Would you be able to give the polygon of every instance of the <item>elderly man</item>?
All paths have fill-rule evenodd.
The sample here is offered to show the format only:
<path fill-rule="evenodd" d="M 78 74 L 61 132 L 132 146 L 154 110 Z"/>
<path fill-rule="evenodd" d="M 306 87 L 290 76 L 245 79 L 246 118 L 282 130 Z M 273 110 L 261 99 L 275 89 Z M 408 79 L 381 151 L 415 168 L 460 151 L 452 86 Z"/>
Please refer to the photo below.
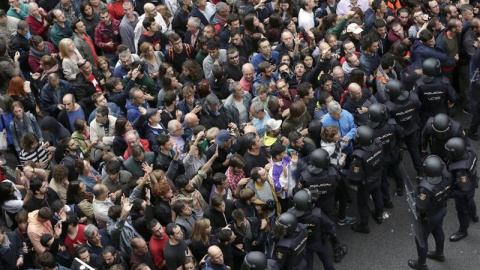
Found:
<path fill-rule="evenodd" d="M 150 108 L 143 92 L 143 91 L 138 88 L 135 87 L 130 90 L 129 95 L 129 100 L 128 100 L 126 105 L 127 111 L 127 117 L 129 121 L 133 123 L 142 113 L 142 110 L 145 110 Z"/>
<path fill-rule="evenodd" d="M 143 238 L 139 237 L 135 237 L 131 239 L 130 244 L 132 248 L 132 251 L 130 255 L 130 263 L 131 269 L 139 269 L 138 266 L 142 264 L 148 265 L 149 269 L 156 269 L 156 267 L 152 257 L 152 255 L 149 251 L 148 246 L 146 242 Z"/>
<path fill-rule="evenodd" d="M 19 0 L 9 0 L 8 2 L 10 6 L 10 9 L 8 10 L 7 15 L 21 20 L 26 20 L 29 14 L 28 5 Z"/>
<path fill-rule="evenodd" d="M 340 135 L 341 139 L 345 142 L 349 144 L 344 153 L 349 154 L 353 149 L 353 145 L 352 140 L 356 134 L 357 126 L 354 122 L 354 118 L 352 114 L 347 111 L 342 109 L 339 103 L 335 101 L 331 101 L 327 106 L 328 112 L 321 120 L 322 126 L 327 127 L 325 126 L 334 125 L 340 128 Z"/>
<path fill-rule="evenodd" d="M 20 56 L 19 60 L 21 69 L 24 75 L 32 70 L 28 62 L 29 53 L 30 49 L 30 45 L 27 37 L 29 33 L 29 26 L 27 22 L 22 20 L 18 22 L 16 34 L 12 35 L 10 39 L 9 46 L 9 56 L 13 59 L 16 53 L 19 52 Z"/>
<path fill-rule="evenodd" d="M 292 57 L 295 46 L 294 38 L 292 33 L 287 29 L 286 29 L 282 31 L 281 36 L 281 44 L 276 47 L 275 50 L 276 51 L 280 52 L 278 53 L 282 53 L 286 52 Z"/>
<path fill-rule="evenodd" d="M 47 40 L 47 35 L 49 27 L 49 25 L 46 19 L 46 15 L 43 9 L 38 7 L 38 4 L 34 2 L 30 2 L 28 5 L 28 11 L 30 14 L 26 19 L 26 21 L 29 25 L 33 33 L 40 36 L 45 40 Z"/>
<path fill-rule="evenodd" d="M 103 253 L 104 247 L 108 246 L 109 242 L 109 236 L 105 229 L 98 229 L 95 225 L 91 224 L 90 224 L 85 227 L 84 232 L 85 237 L 87 241 L 85 245 L 86 245 L 91 253 L 99 256 Z"/>
<path fill-rule="evenodd" d="M 218 246 L 214 245 L 209 247 L 208 251 L 208 255 L 206 258 L 204 266 L 203 265 L 202 270 L 211 269 L 226 270 L 228 269 L 224 262 L 224 259 L 222 251 Z"/>
<path fill-rule="evenodd" d="M 195 17 L 191 17 L 188 19 L 187 26 L 187 30 L 183 38 L 184 43 L 185 43 L 189 44 L 191 48 L 195 48 L 196 47 L 196 43 L 199 37 L 203 35 L 203 30 L 199 27 L 201 26 L 201 22 L 199 18 Z"/>
<path fill-rule="evenodd" d="M 204 108 L 200 116 L 200 123 L 207 129 L 213 127 L 217 127 L 220 129 L 227 129 L 229 125 L 230 121 L 227 111 L 221 102 L 216 95 L 212 93 L 207 96 L 205 100 Z"/>
<path fill-rule="evenodd" d="M 64 109 L 59 113 L 58 117 L 58 121 L 72 134 L 75 130 L 74 123 L 76 119 L 81 119 L 86 120 L 85 114 L 83 110 L 79 104 L 75 101 L 75 97 L 72 93 L 68 93 L 64 95 L 63 100 Z"/>
<path fill-rule="evenodd" d="M 168 130 L 170 137 L 173 141 L 176 146 L 179 147 L 180 152 L 180 156 L 183 152 L 183 150 L 185 145 L 185 141 L 182 136 L 183 136 L 184 132 L 184 128 L 180 121 L 179 121 L 175 119 L 169 121 L 168 126 Z"/>

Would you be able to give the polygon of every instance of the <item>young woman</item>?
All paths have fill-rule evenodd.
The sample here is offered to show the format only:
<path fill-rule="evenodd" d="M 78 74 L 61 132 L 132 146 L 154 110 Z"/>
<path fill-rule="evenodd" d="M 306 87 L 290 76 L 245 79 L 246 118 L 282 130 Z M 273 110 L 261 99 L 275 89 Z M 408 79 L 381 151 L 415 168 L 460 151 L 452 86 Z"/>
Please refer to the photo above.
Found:
<path fill-rule="evenodd" d="M 264 34 L 266 33 L 264 27 L 264 26 L 259 20 L 255 14 L 250 13 L 245 17 L 244 24 L 244 35 L 246 36 L 250 36 L 254 34 L 255 33 L 259 33 Z"/>
<path fill-rule="evenodd" d="M 11 79 L 9 87 L 7 93 L 13 100 L 21 102 L 24 107 L 25 111 L 36 114 L 37 113 L 41 113 L 36 103 L 35 98 L 31 90 L 30 86 L 30 82 L 26 83 L 21 77 L 17 76 Z"/>
<path fill-rule="evenodd" d="M 198 262 L 208 253 L 208 249 L 210 245 L 210 241 L 211 233 L 212 228 L 210 224 L 210 220 L 206 218 L 201 218 L 196 220 L 192 233 L 190 237 L 191 242 L 189 246 L 191 250 L 193 255 Z"/>
<path fill-rule="evenodd" d="M 80 71 L 77 65 L 79 60 L 83 59 L 80 53 L 76 48 L 72 40 L 68 38 L 65 38 L 60 41 L 59 46 L 60 56 L 62 60 L 62 66 L 64 75 L 66 80 L 71 81 L 75 80 L 77 75 Z"/>
<path fill-rule="evenodd" d="M 24 107 L 22 103 L 18 101 L 14 101 L 11 107 L 11 111 L 13 112 L 13 118 L 10 124 L 10 132 L 12 139 L 13 144 L 17 153 L 21 152 L 20 142 L 23 136 L 28 133 L 32 133 L 35 134 L 39 141 L 43 143 L 43 138 L 41 130 L 34 115 L 30 113 L 24 111 Z"/>
<path fill-rule="evenodd" d="M 127 143 L 124 137 L 127 132 L 133 129 L 133 125 L 129 122 L 127 118 L 123 117 L 119 118 L 118 118 L 115 124 L 115 137 L 113 141 L 113 150 L 116 156 L 123 156 L 128 147 Z"/>
<path fill-rule="evenodd" d="M 191 83 L 195 85 L 199 83 L 204 77 L 203 73 L 202 68 L 196 61 L 189 59 L 182 64 L 182 72 L 179 77 L 179 80 L 182 84 Z"/>
<path fill-rule="evenodd" d="M 185 152 L 188 153 L 183 160 L 185 167 L 185 173 L 188 179 L 193 178 L 207 161 L 207 158 L 202 148 L 198 146 L 199 142 L 203 140 L 203 132 L 200 133 L 197 136 L 196 140 L 189 143 L 185 145 Z"/>
<path fill-rule="evenodd" d="M 17 167 L 16 170 L 16 181 L 17 185 L 23 186 L 27 191 L 30 187 L 30 181 L 34 179 L 41 179 L 44 181 L 48 181 L 48 175 L 45 170 L 41 169 L 42 168 L 37 168 L 37 165 L 32 161 L 27 161 L 23 166 L 23 170 L 22 170 Z"/>
<path fill-rule="evenodd" d="M 102 9 L 106 7 L 106 4 L 102 2 L 99 0 L 91 0 L 90 2 L 88 1 L 84 1 L 80 4 L 80 8 L 81 16 L 80 18 L 84 24 L 86 28 L 86 31 L 90 38 L 94 41 L 94 34 L 96 26 L 100 23 L 99 12 Z M 96 6 L 91 3 L 94 3 L 98 6 Z"/>
<path fill-rule="evenodd" d="M 276 6 L 276 12 L 281 15 L 282 20 L 291 19 L 295 24 L 297 21 L 298 11 L 295 5 L 296 4 L 293 4 L 291 0 L 279 0 Z"/>
<path fill-rule="evenodd" d="M 67 190 L 67 200 L 66 205 L 72 205 L 78 206 L 88 219 L 86 223 L 91 224 L 93 223 L 94 219 L 93 204 L 92 206 L 93 195 L 86 192 L 86 185 L 81 181 L 77 180 L 69 183 Z"/>
<path fill-rule="evenodd" d="M 103 56 L 99 56 L 97 59 L 96 68 L 96 74 L 95 72 L 96 77 L 99 81 L 101 87 L 104 89 L 105 84 L 108 79 L 113 77 L 114 68 L 110 66 L 110 63 L 107 58 Z"/>
<path fill-rule="evenodd" d="M 94 169 L 91 165 L 89 161 L 83 158 L 78 158 L 75 162 L 75 171 L 78 175 L 78 180 L 82 181 L 87 187 L 87 192 L 89 193 L 93 193 L 93 186 L 98 183 L 101 182 L 101 177 L 98 171 Z"/>
<path fill-rule="evenodd" d="M 160 51 L 155 51 L 151 43 L 147 42 L 143 42 L 139 49 L 140 49 L 141 54 L 140 55 L 141 59 L 140 59 L 142 62 L 147 64 L 148 72 L 148 73 L 153 80 L 156 80 L 158 77 L 160 65 L 163 63 L 163 55 Z"/>
<path fill-rule="evenodd" d="M 71 136 L 71 137 L 75 142 L 85 158 L 88 158 L 90 153 L 91 148 L 92 148 L 97 144 L 95 143 L 91 143 L 90 140 L 90 132 L 85 120 L 81 119 L 76 119 L 74 122 L 74 126 L 75 130 Z"/>
<path fill-rule="evenodd" d="M 23 207 L 33 195 L 32 191 L 30 190 L 27 191 L 27 194 L 22 201 L 22 196 L 20 192 L 13 182 L 9 180 L 5 180 L 0 183 L 0 205 L 6 213 L 8 217 L 7 221 L 7 225 L 13 230 L 19 225 L 15 222 L 15 216 L 18 212 L 22 211 Z"/>

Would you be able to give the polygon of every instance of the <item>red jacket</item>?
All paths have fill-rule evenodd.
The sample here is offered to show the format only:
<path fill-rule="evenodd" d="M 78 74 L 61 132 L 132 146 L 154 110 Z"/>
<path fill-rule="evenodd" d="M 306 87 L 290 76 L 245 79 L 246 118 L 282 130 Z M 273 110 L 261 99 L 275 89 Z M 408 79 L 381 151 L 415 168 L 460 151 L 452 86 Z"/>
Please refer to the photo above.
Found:
<path fill-rule="evenodd" d="M 113 19 L 111 19 L 112 31 L 107 28 L 101 21 L 95 29 L 95 35 L 94 39 L 95 41 L 95 45 L 103 52 L 111 54 L 116 54 L 117 48 L 121 43 L 121 39 L 119 29 L 120 21 Z M 111 41 L 115 42 L 114 43 L 113 47 L 107 47 L 106 44 Z"/>
<path fill-rule="evenodd" d="M 107 8 L 112 18 L 113 19 L 117 20 L 121 20 L 123 17 L 124 16 L 123 11 L 123 2 L 130 1 L 128 0 L 125 0 L 121 1 L 116 1 L 107 5 Z"/>
<path fill-rule="evenodd" d="M 47 35 L 49 27 L 48 23 L 45 27 L 44 23 L 45 21 L 45 16 L 43 15 L 41 15 L 42 21 L 39 21 L 35 18 L 30 15 L 26 18 L 26 21 L 34 34 L 37 35 L 41 36 L 44 40 L 47 40 Z"/>

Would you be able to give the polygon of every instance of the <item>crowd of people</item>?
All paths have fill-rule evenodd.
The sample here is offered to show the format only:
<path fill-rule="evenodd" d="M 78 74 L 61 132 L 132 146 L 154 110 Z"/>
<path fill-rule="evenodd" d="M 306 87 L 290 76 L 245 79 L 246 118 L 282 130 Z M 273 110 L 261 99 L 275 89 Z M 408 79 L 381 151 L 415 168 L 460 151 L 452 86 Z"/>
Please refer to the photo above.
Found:
<path fill-rule="evenodd" d="M 348 254 L 348 242 L 337 233 L 338 226 L 350 225 L 355 232 L 369 234 L 369 217 L 381 225 L 385 209 L 393 207 L 391 196 L 415 196 L 412 211 L 416 216 L 418 259 L 407 261 L 412 269 L 427 269 L 426 258 L 444 262 L 442 222 L 447 198 L 454 198 L 460 227 L 450 238 L 453 243 L 467 237 L 470 222 L 479 222 L 473 193 L 478 185 L 476 155 L 467 140 L 479 140 L 480 110 L 480 3 L 472 0 L 226 0 L 35 0 L 8 0 L 9 8 L 0 10 L 0 164 L 15 170 L 0 182 L 1 223 L 0 228 L 0 269 L 234 269 L 314 269 L 314 254 L 318 255 L 325 269 L 331 269 Z M 417 184 L 406 180 L 400 167 L 407 150 L 416 172 Z M 471 125 L 465 129 L 452 118 L 456 112 L 471 115 Z M 428 235 L 435 236 L 435 251 L 428 251 Z M 355 202 L 359 214 L 347 209 Z"/>

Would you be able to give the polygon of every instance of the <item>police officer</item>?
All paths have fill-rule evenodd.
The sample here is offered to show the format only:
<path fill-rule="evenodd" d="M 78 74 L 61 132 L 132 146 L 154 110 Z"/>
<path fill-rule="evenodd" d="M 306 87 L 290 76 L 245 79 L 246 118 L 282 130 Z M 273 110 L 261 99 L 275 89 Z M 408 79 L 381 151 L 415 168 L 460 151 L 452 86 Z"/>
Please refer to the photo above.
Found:
<path fill-rule="evenodd" d="M 428 258 L 442 262 L 446 260 L 443 254 L 445 237 L 442 226 L 444 218 L 446 214 L 446 203 L 449 196 L 449 192 L 451 183 L 451 175 L 446 169 L 443 162 L 440 157 L 432 155 L 427 157 L 424 163 L 425 176 L 421 176 L 416 199 L 416 207 L 421 219 L 423 242 L 423 247 L 416 238 L 416 243 L 418 256 L 418 260 L 409 260 L 408 264 L 411 268 L 425 270 L 427 269 L 426 258 Z M 428 253 L 428 238 L 431 233 L 435 240 L 436 250 Z"/>
<path fill-rule="evenodd" d="M 443 113 L 447 114 L 456 101 L 456 96 L 455 91 L 451 85 L 449 79 L 446 77 L 441 75 L 441 64 L 439 60 L 434 58 L 427 58 L 422 65 L 422 77 L 416 81 L 413 91 L 417 93 L 422 105 L 420 113 L 422 123 L 426 122 L 428 118 L 434 116 L 438 113 Z"/>
<path fill-rule="evenodd" d="M 474 140 L 478 140 L 479 138 L 478 132 L 478 128 L 480 124 L 480 46 L 475 51 L 471 58 L 470 65 L 470 89 L 471 87 L 470 94 L 470 105 L 471 103 L 470 112 L 472 115 L 470 126 L 467 132 L 468 137 Z"/>
<path fill-rule="evenodd" d="M 398 196 L 402 196 L 404 191 L 404 182 L 403 175 L 400 169 L 400 165 L 402 152 L 401 147 L 401 143 L 403 143 L 403 128 L 397 124 L 396 120 L 392 118 L 389 118 L 387 109 L 385 105 L 378 103 L 370 106 L 368 114 L 369 118 L 369 126 L 374 130 L 374 137 L 380 140 L 383 146 L 384 158 L 384 164 L 382 172 L 382 178 L 381 187 L 384 205 L 385 208 L 393 208 L 393 204 L 390 197 L 390 194 L 388 178 L 388 171 L 392 174 L 396 183 L 396 193 Z"/>
<path fill-rule="evenodd" d="M 300 174 L 299 188 L 305 187 L 306 188 L 316 188 L 319 192 L 319 199 L 315 202 L 315 206 L 322 209 L 329 217 L 333 217 L 335 206 L 335 192 L 341 178 L 337 170 L 330 164 L 330 157 L 327 151 L 323 149 L 315 149 L 310 156 L 310 165 L 304 170 Z"/>
<path fill-rule="evenodd" d="M 273 233 L 276 239 L 273 249 L 272 257 L 277 263 L 280 269 L 294 270 L 299 269 L 305 269 L 306 265 L 305 254 L 306 256 L 306 246 L 308 235 L 307 227 L 303 224 L 299 224 L 296 217 L 291 213 L 286 212 L 286 213 L 281 214 L 274 224 Z"/>
<path fill-rule="evenodd" d="M 355 224 L 351 227 L 354 231 L 367 234 L 371 231 L 368 226 L 370 211 L 368 204 L 370 195 L 372 196 L 375 208 L 374 218 L 379 225 L 383 222 L 383 212 L 384 208 L 381 191 L 382 168 L 384 163 L 383 158 L 383 148 L 380 140 L 375 139 L 374 133 L 372 129 L 366 126 L 360 126 L 357 130 L 354 140 L 355 140 L 356 148 L 352 154 L 353 161 L 351 163 L 346 177 L 354 184 L 358 185 L 357 194 L 357 206 L 360 217 L 360 223 Z"/>
<path fill-rule="evenodd" d="M 323 242 L 324 236 L 329 236 L 333 247 L 335 262 L 340 262 L 347 253 L 348 249 L 346 245 L 339 243 L 337 236 L 337 230 L 335 224 L 318 208 L 314 207 L 314 202 L 317 198 L 311 194 L 313 193 L 318 194 L 316 190 L 311 192 L 310 189 L 302 189 L 295 194 L 293 198 L 293 203 L 294 207 L 290 208 L 287 212 L 294 214 L 299 222 L 306 225 L 309 233 L 306 248 L 307 270 L 313 270 L 314 260 L 314 253 L 316 253 L 326 270 L 334 269 L 332 257 L 330 254 L 328 249 Z"/>
<path fill-rule="evenodd" d="M 462 137 L 466 143 L 467 137 L 466 139 L 465 133 L 460 123 L 450 118 L 447 114 L 440 113 L 432 117 L 430 117 L 426 123 L 424 128 L 422 132 L 421 144 L 422 154 L 424 156 L 428 156 L 427 151 L 427 147 L 430 147 L 430 154 L 435 155 L 446 158 L 446 153 L 445 144 L 450 138 L 457 137 Z"/>
<path fill-rule="evenodd" d="M 241 270 L 277 270 L 279 269 L 275 260 L 267 259 L 266 255 L 262 252 L 258 251 L 253 251 L 251 252 L 250 252 L 245 256 L 244 261 L 241 267 Z"/>
<path fill-rule="evenodd" d="M 423 170 L 419 147 L 419 132 L 420 128 L 419 123 L 419 111 L 421 104 L 416 93 L 405 91 L 401 82 L 397 80 L 389 80 L 386 85 L 386 91 L 390 98 L 385 104 L 389 112 L 391 117 L 395 119 L 399 125 L 403 127 L 404 131 L 404 141 L 412 159 L 413 165 L 417 172 L 417 176 L 421 175 Z"/>
<path fill-rule="evenodd" d="M 475 188 L 478 187 L 477 164 L 477 156 L 473 149 L 466 146 L 465 141 L 461 138 L 455 137 L 447 141 L 445 148 L 448 153 L 448 161 L 447 166 L 449 171 L 452 175 L 453 181 L 452 195 L 455 199 L 455 203 L 460 227 L 458 231 L 450 237 L 450 242 L 455 242 L 465 238 L 468 234 L 469 221 L 478 222 L 479 220 L 476 211 L 476 205 L 474 200 Z"/>

